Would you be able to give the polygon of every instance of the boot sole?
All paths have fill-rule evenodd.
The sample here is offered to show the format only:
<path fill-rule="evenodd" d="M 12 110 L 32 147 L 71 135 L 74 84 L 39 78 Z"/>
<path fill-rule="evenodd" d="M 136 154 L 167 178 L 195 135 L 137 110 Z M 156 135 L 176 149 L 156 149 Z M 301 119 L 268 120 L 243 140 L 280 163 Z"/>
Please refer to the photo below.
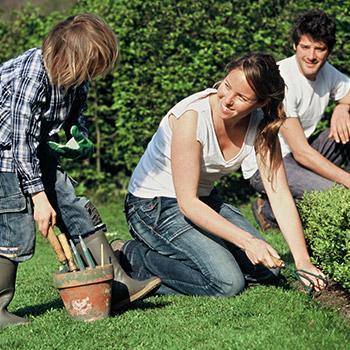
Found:
<path fill-rule="evenodd" d="M 113 312 L 115 312 L 124 307 L 136 301 L 144 299 L 144 298 L 149 296 L 155 292 L 160 286 L 162 281 L 158 278 L 149 283 L 142 289 L 128 298 L 121 301 L 112 305 L 111 310 Z"/>

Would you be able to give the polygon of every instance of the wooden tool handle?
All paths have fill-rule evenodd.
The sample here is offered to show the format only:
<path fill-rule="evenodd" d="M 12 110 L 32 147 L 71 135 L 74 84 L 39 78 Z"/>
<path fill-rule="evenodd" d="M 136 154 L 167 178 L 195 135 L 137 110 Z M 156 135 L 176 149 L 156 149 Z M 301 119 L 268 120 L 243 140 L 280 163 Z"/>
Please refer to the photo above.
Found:
<path fill-rule="evenodd" d="M 276 266 L 276 267 L 281 268 L 285 267 L 285 264 L 283 260 L 281 259 L 276 258 L 273 256 L 271 256 L 272 259 Z"/>
<path fill-rule="evenodd" d="M 67 259 L 59 241 L 53 230 L 53 229 L 50 225 L 48 232 L 47 238 L 56 255 L 59 262 L 63 264 L 67 262 Z"/>
<path fill-rule="evenodd" d="M 78 269 L 74 261 L 72 251 L 70 247 L 67 239 L 64 233 L 60 233 L 58 236 L 58 239 L 63 249 L 65 256 L 67 257 L 69 270 L 72 271 L 77 271 Z"/>

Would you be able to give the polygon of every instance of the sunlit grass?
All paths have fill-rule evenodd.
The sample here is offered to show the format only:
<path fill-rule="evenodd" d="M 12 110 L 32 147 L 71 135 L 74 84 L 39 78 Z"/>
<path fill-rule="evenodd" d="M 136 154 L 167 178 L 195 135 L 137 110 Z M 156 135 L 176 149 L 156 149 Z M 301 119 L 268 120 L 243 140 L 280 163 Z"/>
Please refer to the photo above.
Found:
<path fill-rule="evenodd" d="M 23 327 L 12 327 L 0 331 L 0 349 L 96 349 L 293 349 L 348 349 L 350 328 L 348 323 L 334 310 L 328 309 L 311 300 L 305 295 L 292 289 L 286 280 L 277 286 L 258 286 L 248 289 L 239 296 L 231 298 L 187 297 L 152 297 L 143 302 L 138 303 L 123 313 L 110 318 L 92 323 L 83 323 L 70 319 L 62 305 L 57 291 L 52 286 L 52 273 L 56 271 L 58 266 L 53 253 L 45 240 L 38 236 L 37 251 L 33 260 L 20 265 L 17 292 L 10 309 L 32 321 L 31 325 Z M 119 198 L 113 204 L 97 206 L 109 229 L 109 238 L 129 238 L 122 208 L 124 203 Z M 276 247 L 283 256 L 288 256 L 288 251 L 280 233 L 272 232 L 267 235 L 267 240 Z M 247 204 L 240 209 L 253 223 L 250 208 Z"/>

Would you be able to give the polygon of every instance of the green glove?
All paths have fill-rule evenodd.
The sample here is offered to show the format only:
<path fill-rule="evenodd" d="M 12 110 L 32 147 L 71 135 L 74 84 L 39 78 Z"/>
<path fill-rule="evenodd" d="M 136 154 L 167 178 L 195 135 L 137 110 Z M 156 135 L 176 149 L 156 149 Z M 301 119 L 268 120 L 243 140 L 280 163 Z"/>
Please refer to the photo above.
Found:
<path fill-rule="evenodd" d="M 73 125 L 70 130 L 72 137 L 66 144 L 62 145 L 58 143 L 52 141 L 48 141 L 49 147 L 61 156 L 65 158 L 82 159 L 91 158 L 93 154 L 94 150 L 94 145 L 88 138 L 83 135 L 77 126 Z"/>

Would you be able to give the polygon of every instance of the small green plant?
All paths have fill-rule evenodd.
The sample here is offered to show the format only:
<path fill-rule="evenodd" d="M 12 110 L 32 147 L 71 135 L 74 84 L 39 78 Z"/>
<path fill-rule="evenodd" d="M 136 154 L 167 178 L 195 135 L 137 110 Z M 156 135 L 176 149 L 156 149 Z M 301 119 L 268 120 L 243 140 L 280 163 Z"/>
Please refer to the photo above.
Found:
<path fill-rule="evenodd" d="M 350 190 L 336 185 L 329 190 L 322 192 L 314 192 L 306 193 L 303 198 L 298 204 L 298 206 L 303 224 L 307 241 L 311 250 L 313 262 L 319 266 L 327 274 L 328 274 L 338 282 L 346 289 L 350 290 Z"/>

